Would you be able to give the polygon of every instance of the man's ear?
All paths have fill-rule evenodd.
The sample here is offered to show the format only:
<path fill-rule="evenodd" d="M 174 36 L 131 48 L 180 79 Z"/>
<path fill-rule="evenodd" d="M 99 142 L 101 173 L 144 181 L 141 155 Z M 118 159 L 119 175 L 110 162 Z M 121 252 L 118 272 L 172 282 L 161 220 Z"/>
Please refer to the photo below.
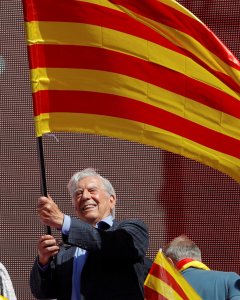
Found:
<path fill-rule="evenodd" d="M 116 197 L 113 195 L 111 195 L 109 201 L 111 210 L 112 209 L 115 207 L 116 203 Z"/>
<path fill-rule="evenodd" d="M 167 258 L 172 265 L 175 266 L 174 261 L 169 257 L 167 257 Z"/>

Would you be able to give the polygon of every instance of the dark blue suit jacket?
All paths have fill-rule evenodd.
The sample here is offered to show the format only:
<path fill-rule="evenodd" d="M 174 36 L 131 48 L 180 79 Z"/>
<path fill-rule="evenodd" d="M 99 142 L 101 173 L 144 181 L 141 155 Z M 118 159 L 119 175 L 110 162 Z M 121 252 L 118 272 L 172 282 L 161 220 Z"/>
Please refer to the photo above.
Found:
<path fill-rule="evenodd" d="M 114 220 L 113 226 L 106 230 L 98 229 L 78 219 L 71 218 L 71 225 L 68 237 L 63 234 L 63 240 L 65 244 L 61 249 L 57 256 L 52 260 L 47 270 L 43 272 L 39 267 L 36 260 L 32 269 L 30 279 L 31 290 L 34 296 L 39 299 L 48 299 L 71 300 L 73 261 L 76 246 L 88 250 L 88 256 L 83 269 L 81 277 L 81 292 L 83 300 L 143 300 L 143 286 L 145 278 L 145 269 L 144 260 L 148 245 L 148 231 L 146 226 L 141 220 L 129 220 L 118 222 Z"/>

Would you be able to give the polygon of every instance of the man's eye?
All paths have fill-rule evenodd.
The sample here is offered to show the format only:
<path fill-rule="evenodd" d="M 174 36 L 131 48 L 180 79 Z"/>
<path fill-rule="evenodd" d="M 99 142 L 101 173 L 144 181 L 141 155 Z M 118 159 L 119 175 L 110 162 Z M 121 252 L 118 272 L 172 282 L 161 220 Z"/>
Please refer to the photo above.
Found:
<path fill-rule="evenodd" d="M 80 196 L 84 193 L 81 191 L 77 191 L 75 194 L 76 197 Z"/>
<path fill-rule="evenodd" d="M 93 188 L 95 189 L 90 189 L 89 192 L 92 193 L 96 193 L 97 191 L 97 189 Z"/>

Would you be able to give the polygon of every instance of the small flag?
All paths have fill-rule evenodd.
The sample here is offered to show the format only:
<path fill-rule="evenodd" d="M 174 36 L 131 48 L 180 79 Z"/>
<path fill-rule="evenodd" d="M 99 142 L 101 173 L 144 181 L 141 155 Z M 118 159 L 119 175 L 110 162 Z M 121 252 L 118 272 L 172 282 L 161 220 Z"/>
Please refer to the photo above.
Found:
<path fill-rule="evenodd" d="M 189 284 L 176 268 L 169 261 L 162 252 L 163 251 L 159 250 L 148 275 L 145 281 L 144 286 L 145 300 L 200 300 L 202 299 L 197 293 Z"/>

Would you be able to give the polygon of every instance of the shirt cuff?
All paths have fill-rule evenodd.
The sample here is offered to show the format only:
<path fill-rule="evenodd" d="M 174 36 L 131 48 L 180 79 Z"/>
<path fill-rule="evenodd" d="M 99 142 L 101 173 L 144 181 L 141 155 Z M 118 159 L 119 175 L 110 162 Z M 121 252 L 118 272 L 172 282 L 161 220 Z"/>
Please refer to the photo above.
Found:
<path fill-rule="evenodd" d="M 70 227 L 71 223 L 71 219 L 70 216 L 66 215 L 64 215 L 64 219 L 62 229 L 61 228 L 62 234 L 67 235 L 69 234 Z"/>
<path fill-rule="evenodd" d="M 37 264 L 39 269 L 43 272 L 44 272 L 48 269 L 49 263 L 48 263 L 44 265 L 40 265 L 39 260 L 38 258 L 37 260 Z"/>

